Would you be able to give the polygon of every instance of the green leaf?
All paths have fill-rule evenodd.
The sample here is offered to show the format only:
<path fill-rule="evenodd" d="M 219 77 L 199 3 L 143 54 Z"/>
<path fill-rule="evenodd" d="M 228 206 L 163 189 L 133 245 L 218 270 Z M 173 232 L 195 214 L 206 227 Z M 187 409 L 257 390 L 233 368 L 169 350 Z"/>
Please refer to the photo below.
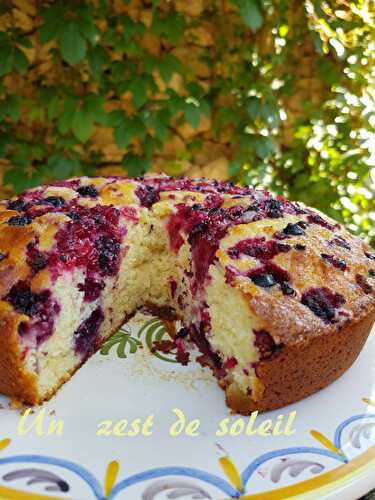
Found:
<path fill-rule="evenodd" d="M 0 53 L 1 60 L 0 69 L 0 76 L 3 76 L 11 72 L 14 64 L 14 52 L 11 47 L 9 50 L 6 48 L 2 48 L 1 52 Z"/>
<path fill-rule="evenodd" d="M 235 176 L 240 172 L 242 164 L 238 161 L 232 161 L 229 163 L 228 170 L 230 177 L 234 177 Z"/>
<path fill-rule="evenodd" d="M 69 22 L 61 34 L 59 39 L 60 43 L 60 48 L 62 57 L 68 64 L 73 65 L 79 63 L 85 57 L 87 49 L 87 42 L 82 36 L 79 30 L 78 24 L 74 22 Z"/>
<path fill-rule="evenodd" d="M 256 120 L 259 114 L 260 108 L 260 100 L 258 97 L 252 96 L 248 98 L 247 109 L 246 107 L 249 116 L 252 120 Z"/>
<path fill-rule="evenodd" d="M 60 153 L 49 156 L 47 164 L 50 172 L 54 178 L 58 179 L 63 179 L 71 176 L 76 174 L 77 167 L 77 163 L 73 160 Z"/>
<path fill-rule="evenodd" d="M 147 171 L 149 167 L 149 162 L 144 158 L 140 156 L 130 153 L 129 153 L 124 156 L 122 164 L 127 171 L 129 176 L 136 176 L 141 175 Z"/>
<path fill-rule="evenodd" d="M 97 29 L 95 24 L 93 20 L 90 16 L 84 16 L 86 17 L 81 17 L 78 22 L 78 24 L 81 34 L 93 45 L 95 44 L 97 35 Z"/>
<path fill-rule="evenodd" d="M 59 99 L 57 95 L 55 95 L 48 101 L 47 111 L 48 121 L 52 121 L 58 116 L 59 110 Z"/>
<path fill-rule="evenodd" d="M 126 148 L 134 138 L 138 137 L 142 138 L 145 133 L 145 128 L 141 120 L 137 117 L 130 119 L 123 116 L 115 128 L 114 135 L 117 146 L 121 149 Z"/>
<path fill-rule="evenodd" d="M 103 68 L 107 63 L 108 65 L 109 59 L 106 50 L 102 47 L 98 46 L 90 50 L 87 55 L 90 71 L 94 79 L 98 81 L 101 77 Z"/>
<path fill-rule="evenodd" d="M 60 134 L 64 134 L 71 129 L 72 125 L 73 114 L 75 113 L 77 101 L 72 98 L 67 98 L 64 103 L 64 109 L 58 119 L 58 127 Z"/>
<path fill-rule="evenodd" d="M 132 94 L 132 96 L 133 102 L 136 108 L 137 109 L 138 109 L 146 102 L 147 98 L 147 88 L 145 80 L 142 78 L 138 78 L 133 80 L 132 80 L 129 86 L 129 90 Z"/>
<path fill-rule="evenodd" d="M 63 7 L 59 5 L 53 5 L 42 11 L 42 16 L 44 23 L 39 31 L 39 37 L 42 44 L 45 44 L 50 41 L 54 39 L 58 39 L 61 33 L 65 28 L 64 18 L 65 16 L 65 12 Z"/>
<path fill-rule="evenodd" d="M 240 0 L 239 4 L 240 6 L 240 14 L 245 23 L 254 33 L 262 26 L 263 22 L 263 18 L 261 10 L 256 0 Z"/>
<path fill-rule="evenodd" d="M 200 115 L 201 115 L 199 107 L 192 103 L 187 103 L 184 110 L 184 116 L 186 120 L 193 128 L 197 128 L 199 126 L 200 120 Z"/>
<path fill-rule="evenodd" d="M 114 132 L 114 136 L 116 144 L 120 149 L 125 149 L 130 143 L 133 137 L 133 134 L 131 130 L 127 125 L 127 121 L 123 121 L 115 128 Z"/>
<path fill-rule="evenodd" d="M 79 141 L 84 143 L 89 139 L 93 132 L 94 128 L 94 124 L 91 115 L 81 108 L 75 111 L 72 122 L 72 129 L 75 136 Z"/>
<path fill-rule="evenodd" d="M 14 65 L 17 71 L 21 74 L 25 74 L 28 68 L 29 64 L 27 59 L 25 55 L 20 49 L 16 48 L 15 50 L 14 57 Z"/>
<path fill-rule="evenodd" d="M 159 70 L 160 75 L 164 82 L 168 84 L 174 72 L 181 72 L 181 63 L 174 55 L 168 55 L 162 59 L 157 65 L 157 69 Z"/>

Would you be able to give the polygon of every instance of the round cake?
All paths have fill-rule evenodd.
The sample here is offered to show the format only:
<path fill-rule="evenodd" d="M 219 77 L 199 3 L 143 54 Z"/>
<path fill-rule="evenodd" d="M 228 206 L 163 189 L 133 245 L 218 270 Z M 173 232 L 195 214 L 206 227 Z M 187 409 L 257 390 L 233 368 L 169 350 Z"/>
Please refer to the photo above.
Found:
<path fill-rule="evenodd" d="M 139 309 L 146 308 L 165 319 L 179 319 L 183 327 L 171 332 L 178 359 L 186 365 L 194 345 L 200 350 L 197 361 L 210 367 L 226 394 L 227 406 L 245 415 L 254 410 L 264 411 L 280 407 L 310 395 L 335 380 L 354 362 L 365 342 L 375 318 L 375 255 L 367 244 L 347 231 L 334 221 L 314 210 L 261 190 L 202 179 L 176 179 L 165 176 L 132 178 L 118 177 L 77 178 L 28 190 L 16 198 L 0 203 L 0 392 L 29 404 L 37 404 L 47 399 L 129 318 Z"/>

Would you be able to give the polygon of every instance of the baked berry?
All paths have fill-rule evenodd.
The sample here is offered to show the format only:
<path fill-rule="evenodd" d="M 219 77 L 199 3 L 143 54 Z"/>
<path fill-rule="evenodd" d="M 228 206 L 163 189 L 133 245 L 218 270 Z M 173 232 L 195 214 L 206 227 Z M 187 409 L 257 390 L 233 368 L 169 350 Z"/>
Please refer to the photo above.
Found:
<path fill-rule="evenodd" d="M 363 275 L 359 274 L 356 274 L 356 282 L 361 288 L 364 292 L 364 293 L 368 294 L 372 293 L 373 289 L 371 285 L 369 285 L 369 284 Z"/>
<path fill-rule="evenodd" d="M 11 303 L 14 308 L 17 312 L 25 314 L 32 317 L 38 313 L 42 304 L 48 299 L 49 292 L 43 292 L 39 294 L 32 292 L 29 286 L 24 282 L 20 281 L 12 287 L 5 299 L 6 300 Z"/>
<path fill-rule="evenodd" d="M 80 187 L 76 190 L 81 196 L 86 197 L 90 197 L 94 198 L 98 197 L 99 194 L 96 188 L 92 185 L 88 185 L 86 186 L 82 186 Z"/>
<path fill-rule="evenodd" d="M 370 260 L 374 260 L 375 262 L 375 253 L 373 253 L 365 252 L 366 257 L 370 259 Z"/>
<path fill-rule="evenodd" d="M 95 241 L 95 246 L 99 254 L 98 260 L 100 269 L 109 275 L 115 273 L 115 267 L 116 261 L 120 251 L 120 246 L 119 242 L 112 238 L 108 236 L 102 236 Z"/>
<path fill-rule="evenodd" d="M 274 218 L 279 218 L 283 216 L 283 213 L 281 208 L 282 206 L 280 202 L 276 200 L 272 199 L 265 201 L 265 208 L 267 217 Z"/>
<path fill-rule="evenodd" d="M 281 282 L 280 284 L 280 288 L 283 294 L 289 296 L 294 296 L 296 295 L 296 291 L 290 286 L 288 282 Z"/>
<path fill-rule="evenodd" d="M 283 233 L 289 236 L 300 236 L 305 235 L 305 231 L 303 229 L 300 225 L 296 223 L 297 224 L 288 223 L 286 227 L 283 229 Z"/>
<path fill-rule="evenodd" d="M 321 257 L 335 267 L 341 270 L 345 270 L 347 269 L 347 265 L 344 259 L 335 258 L 333 255 L 331 255 L 323 253 L 322 252 Z"/>
<path fill-rule="evenodd" d="M 306 246 L 301 244 L 296 244 L 295 247 L 296 250 L 300 251 L 304 251 L 306 250 Z"/>
<path fill-rule="evenodd" d="M 75 351 L 81 355 L 83 359 L 85 359 L 96 350 L 99 338 L 99 330 L 104 319 L 104 315 L 100 307 L 95 309 L 91 314 L 86 320 L 82 322 L 78 329 L 74 333 Z"/>
<path fill-rule="evenodd" d="M 159 193 L 157 189 L 151 186 L 147 185 L 139 185 L 135 191 L 135 193 L 139 199 L 142 206 L 149 208 L 155 203 L 159 201 L 160 197 Z"/>
<path fill-rule="evenodd" d="M 57 196 L 50 196 L 48 197 L 43 199 L 42 202 L 42 203 L 46 203 L 51 205 L 55 207 L 56 208 L 60 208 L 64 206 L 65 204 L 65 199 L 61 197 Z"/>
<path fill-rule="evenodd" d="M 273 287 L 276 283 L 276 281 L 271 273 L 260 273 L 258 274 L 254 274 L 250 276 L 250 278 L 253 282 L 255 284 L 263 288 Z"/>
<path fill-rule="evenodd" d="M 374 269 L 370 269 L 369 272 L 369 276 L 374 277 L 375 277 L 375 270 Z"/>
<path fill-rule="evenodd" d="M 347 241 L 343 238 L 341 236 L 337 236 L 339 237 L 334 238 L 328 242 L 331 245 L 336 245 L 348 250 L 351 250 L 351 248 Z"/>
<path fill-rule="evenodd" d="M 301 300 L 301 303 L 307 307 L 317 316 L 326 322 L 333 322 L 336 314 L 336 309 L 340 307 L 345 303 L 345 299 L 341 294 L 335 293 L 324 286 L 323 288 L 313 288 L 303 293 Z"/>
<path fill-rule="evenodd" d="M 32 220 L 32 218 L 28 215 L 22 215 L 18 216 L 13 216 L 8 219 L 8 225 L 13 226 L 19 226 L 17 227 L 25 226 L 31 224 Z"/>
<path fill-rule="evenodd" d="M 27 205 L 25 201 L 21 199 L 16 199 L 18 200 L 12 200 L 8 202 L 7 207 L 10 210 L 14 210 L 20 212 L 24 211 L 27 207 Z"/>
<path fill-rule="evenodd" d="M 4 260 L 8 257 L 8 253 L 0 252 L 0 262 Z"/>
<path fill-rule="evenodd" d="M 310 214 L 308 217 L 308 222 L 319 225 L 329 230 L 334 231 L 335 229 L 340 227 L 339 223 L 334 225 L 331 224 L 327 221 L 323 219 L 320 215 L 316 214 Z"/>
<path fill-rule="evenodd" d="M 258 350 L 260 355 L 260 360 L 266 359 L 271 357 L 274 352 L 278 349 L 278 347 L 275 342 L 271 336 L 267 331 L 263 330 L 257 330 L 259 331 L 254 331 L 255 339 L 254 343 Z"/>

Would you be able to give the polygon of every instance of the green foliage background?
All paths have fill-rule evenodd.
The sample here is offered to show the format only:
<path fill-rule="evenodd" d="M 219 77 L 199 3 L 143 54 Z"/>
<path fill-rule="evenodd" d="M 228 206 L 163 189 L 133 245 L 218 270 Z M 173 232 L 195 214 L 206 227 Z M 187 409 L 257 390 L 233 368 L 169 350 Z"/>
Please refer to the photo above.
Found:
<path fill-rule="evenodd" d="M 123 172 L 136 176 L 150 169 L 159 151 L 184 123 L 199 127 L 202 115 L 211 117 L 212 137 L 226 146 L 229 163 L 229 176 L 235 181 L 264 187 L 314 206 L 334 217 L 349 223 L 352 230 L 375 240 L 374 166 L 375 86 L 374 54 L 375 49 L 374 3 L 364 0 L 350 1 L 224 0 L 191 0 L 189 9 L 180 6 L 185 2 L 164 0 L 124 1 L 130 12 L 115 13 L 114 3 L 108 0 L 34 2 L 37 12 L 35 24 L 23 27 L 14 20 L 14 8 L 23 2 L 1 2 L 0 14 L 6 21 L 0 35 L 0 156 L 5 172 L 2 184 L 17 192 L 49 180 L 85 174 L 94 175 L 104 165 L 101 153 L 91 147 L 96 126 L 112 127 L 114 140 L 121 151 Z M 191 30 L 214 26 L 214 44 L 200 50 L 199 60 L 208 70 L 210 77 L 198 78 L 188 57 L 177 58 L 174 49 L 187 46 Z M 31 57 L 36 39 L 52 60 L 52 71 L 38 74 Z M 142 42 L 148 33 L 161 40 L 162 52 L 156 56 Z M 187 142 L 187 159 L 193 161 L 202 141 L 199 134 Z M 168 85 L 177 73 L 184 84 L 182 93 Z M 130 106 L 126 109 L 107 106 L 128 95 Z M 147 16 L 132 16 L 133 3 L 139 3 Z M 33 90 L 21 91 L 19 83 L 31 79 Z M 156 78 L 166 85 L 163 98 Z"/>

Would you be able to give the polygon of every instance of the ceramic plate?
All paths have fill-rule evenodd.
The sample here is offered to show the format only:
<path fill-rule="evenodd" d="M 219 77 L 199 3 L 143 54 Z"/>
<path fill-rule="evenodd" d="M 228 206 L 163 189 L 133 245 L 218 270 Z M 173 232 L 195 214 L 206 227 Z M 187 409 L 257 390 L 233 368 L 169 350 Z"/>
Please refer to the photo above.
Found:
<path fill-rule="evenodd" d="M 116 499 L 143 500 L 244 498 L 248 499 L 325 498 L 353 499 L 375 488 L 375 334 L 371 336 L 365 348 L 354 366 L 334 384 L 301 402 L 279 410 L 249 418 L 231 415 L 224 403 L 224 395 L 209 372 L 192 361 L 186 368 L 177 364 L 173 354 L 152 353 L 153 341 L 168 338 L 161 322 L 155 318 L 137 316 L 131 323 L 124 326 L 57 394 L 48 404 L 34 409 L 12 408 L 7 398 L 1 398 L 0 473 L 0 499 Z"/>

